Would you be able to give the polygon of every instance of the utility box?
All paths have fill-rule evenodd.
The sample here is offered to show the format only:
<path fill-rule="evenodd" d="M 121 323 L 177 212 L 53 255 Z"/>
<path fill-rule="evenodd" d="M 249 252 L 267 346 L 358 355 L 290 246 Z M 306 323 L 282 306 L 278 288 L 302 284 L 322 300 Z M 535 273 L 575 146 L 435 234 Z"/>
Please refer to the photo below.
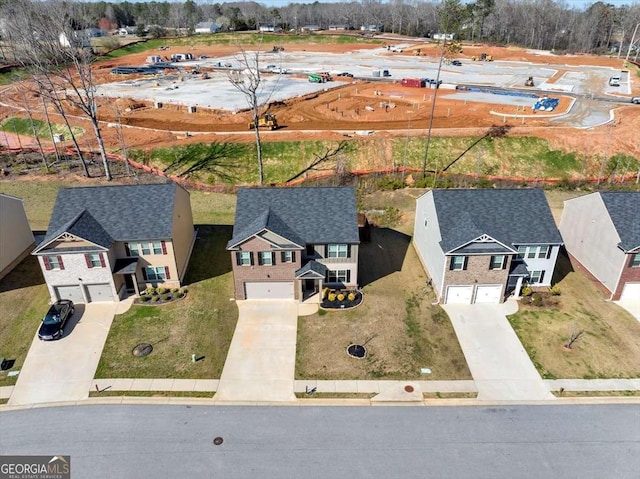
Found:
<path fill-rule="evenodd" d="M 64 134 L 54 134 L 53 137 L 53 142 L 56 143 L 61 143 L 61 142 L 65 141 L 65 139 Z"/>
<path fill-rule="evenodd" d="M 196 106 L 188 106 L 188 113 L 196 113 Z"/>

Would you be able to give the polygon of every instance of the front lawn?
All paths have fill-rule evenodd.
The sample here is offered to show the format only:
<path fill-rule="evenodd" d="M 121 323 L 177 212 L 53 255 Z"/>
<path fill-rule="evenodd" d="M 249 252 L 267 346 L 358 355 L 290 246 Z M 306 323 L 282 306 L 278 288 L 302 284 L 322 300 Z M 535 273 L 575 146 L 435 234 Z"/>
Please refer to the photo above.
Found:
<path fill-rule="evenodd" d="M 185 283 L 189 291 L 186 299 L 162 306 L 134 306 L 127 312 L 115 317 L 96 373 L 96 378 L 154 378 L 199 379 L 220 377 L 237 320 L 238 312 L 235 302 L 228 300 L 234 296 L 230 259 L 224 247 L 231 235 L 231 228 L 226 226 L 199 226 L 199 236 L 191 258 Z M 132 356 L 132 349 L 139 343 L 150 343 L 153 347 L 152 353 L 144 357 Z M 192 353 L 199 358 L 197 362 L 192 362 Z"/>
<path fill-rule="evenodd" d="M 312 316 L 299 318 L 296 365 L 296 379 L 472 379 L 451 323 L 441 307 L 430 304 L 436 300 L 433 291 L 426 283 L 426 276 L 410 242 L 410 237 L 396 230 L 385 228 L 372 228 L 371 243 L 361 245 L 359 262 L 360 266 L 359 276 L 364 294 L 364 303 L 349 311 L 321 312 Z M 368 352 L 364 359 L 356 359 L 347 355 L 346 350 L 351 343 L 364 344 Z M 421 375 L 421 368 L 430 368 L 433 374 Z"/>
<path fill-rule="evenodd" d="M 640 378 L 640 323 L 627 312 L 615 304 L 605 301 L 604 295 L 580 271 L 571 271 L 566 255 L 558 258 L 558 269 L 569 273 L 558 283 L 561 292 L 556 305 L 546 306 L 529 305 L 522 299 L 519 312 L 509 317 L 511 324 L 541 375 L 547 379 L 562 378 Z M 564 347 L 571 333 L 583 332 L 570 349 Z"/>
<path fill-rule="evenodd" d="M 13 370 L 20 370 L 40 323 L 48 308 L 49 296 L 39 265 L 35 257 L 29 256 L 24 260 L 11 272 L 0 281 L 0 357 L 15 361 L 12 367 L 8 370 L 0 372 L 0 386 L 15 385 L 18 376 L 7 377 L 8 371 Z"/>

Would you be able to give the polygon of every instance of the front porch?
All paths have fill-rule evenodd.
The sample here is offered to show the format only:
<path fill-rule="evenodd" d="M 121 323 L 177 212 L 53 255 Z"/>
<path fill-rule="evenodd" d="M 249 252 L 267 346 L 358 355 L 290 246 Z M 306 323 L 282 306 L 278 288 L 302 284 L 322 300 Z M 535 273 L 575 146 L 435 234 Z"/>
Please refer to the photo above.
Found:
<path fill-rule="evenodd" d="M 308 261 L 304 266 L 295 272 L 295 276 L 297 292 L 297 296 L 301 303 L 308 303 L 319 304 L 323 298 L 321 293 L 327 269 L 325 265 L 315 261 Z"/>

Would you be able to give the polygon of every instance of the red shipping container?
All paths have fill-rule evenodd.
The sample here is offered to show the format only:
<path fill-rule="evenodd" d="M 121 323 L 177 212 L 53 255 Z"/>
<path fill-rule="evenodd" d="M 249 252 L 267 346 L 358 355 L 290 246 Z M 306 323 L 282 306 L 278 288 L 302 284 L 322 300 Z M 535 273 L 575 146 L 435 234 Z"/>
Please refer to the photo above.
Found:
<path fill-rule="evenodd" d="M 424 83 L 422 79 L 409 78 L 405 78 L 401 80 L 401 85 L 404 86 L 409 87 L 420 88 L 424 87 Z"/>

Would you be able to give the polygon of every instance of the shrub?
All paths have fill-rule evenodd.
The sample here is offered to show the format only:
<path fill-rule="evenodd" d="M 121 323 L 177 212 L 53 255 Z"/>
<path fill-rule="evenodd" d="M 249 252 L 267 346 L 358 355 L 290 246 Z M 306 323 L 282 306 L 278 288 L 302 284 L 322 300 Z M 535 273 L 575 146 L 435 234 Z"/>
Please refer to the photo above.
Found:
<path fill-rule="evenodd" d="M 156 302 L 159 301 L 160 297 L 156 295 L 155 297 L 154 295 L 151 299 L 152 302 Z"/>
<path fill-rule="evenodd" d="M 185 295 L 184 294 L 182 291 L 179 291 L 174 294 L 175 299 L 176 298 L 181 298 Z"/>
<path fill-rule="evenodd" d="M 549 290 L 550 294 L 554 296 L 560 296 L 561 294 L 561 290 L 558 284 L 554 284 L 556 285 L 551 286 Z"/>
<path fill-rule="evenodd" d="M 328 290 L 330 289 L 325 287 L 324 289 L 323 287 L 322 295 L 322 299 L 325 299 L 327 296 L 330 290 Z"/>
<path fill-rule="evenodd" d="M 524 286 L 521 291 L 521 295 L 525 297 L 531 296 L 533 292 L 532 288 L 528 286 Z"/>
<path fill-rule="evenodd" d="M 327 314 L 327 311 L 322 309 L 319 309 L 318 311 L 318 315 L 321 316 L 323 316 Z"/>
<path fill-rule="evenodd" d="M 144 295 L 140 296 L 140 301 L 145 302 L 147 302 L 151 300 L 151 297 L 147 295 Z"/>
<path fill-rule="evenodd" d="M 144 294 L 148 295 L 152 295 L 155 294 L 156 289 L 152 287 L 148 287 L 144 292 Z"/>
<path fill-rule="evenodd" d="M 158 287 L 160 288 L 157 288 L 158 294 L 163 295 L 165 295 L 167 292 L 168 291 L 167 288 L 162 287 Z"/>
<path fill-rule="evenodd" d="M 170 295 L 166 294 L 162 294 L 160 297 L 161 300 L 164 301 L 168 301 L 171 297 Z"/>
<path fill-rule="evenodd" d="M 352 292 L 350 293 L 349 293 L 347 297 L 349 301 L 354 301 L 356 297 L 354 293 Z"/>
<path fill-rule="evenodd" d="M 171 293 L 177 293 L 179 290 L 179 288 L 172 288 L 171 291 Z"/>
<path fill-rule="evenodd" d="M 342 293 L 339 293 L 337 296 L 338 301 L 344 301 L 345 297 L 346 296 Z"/>
<path fill-rule="evenodd" d="M 335 301 L 336 297 L 336 294 L 334 293 L 330 293 L 327 298 L 330 302 L 331 302 Z"/>
<path fill-rule="evenodd" d="M 542 296 L 539 294 L 536 293 L 531 296 L 531 301 L 533 305 L 539 307 L 543 305 Z"/>
<path fill-rule="evenodd" d="M 189 288 L 186 287 L 182 288 L 182 292 L 183 294 L 187 294 L 188 293 L 188 289 Z"/>

